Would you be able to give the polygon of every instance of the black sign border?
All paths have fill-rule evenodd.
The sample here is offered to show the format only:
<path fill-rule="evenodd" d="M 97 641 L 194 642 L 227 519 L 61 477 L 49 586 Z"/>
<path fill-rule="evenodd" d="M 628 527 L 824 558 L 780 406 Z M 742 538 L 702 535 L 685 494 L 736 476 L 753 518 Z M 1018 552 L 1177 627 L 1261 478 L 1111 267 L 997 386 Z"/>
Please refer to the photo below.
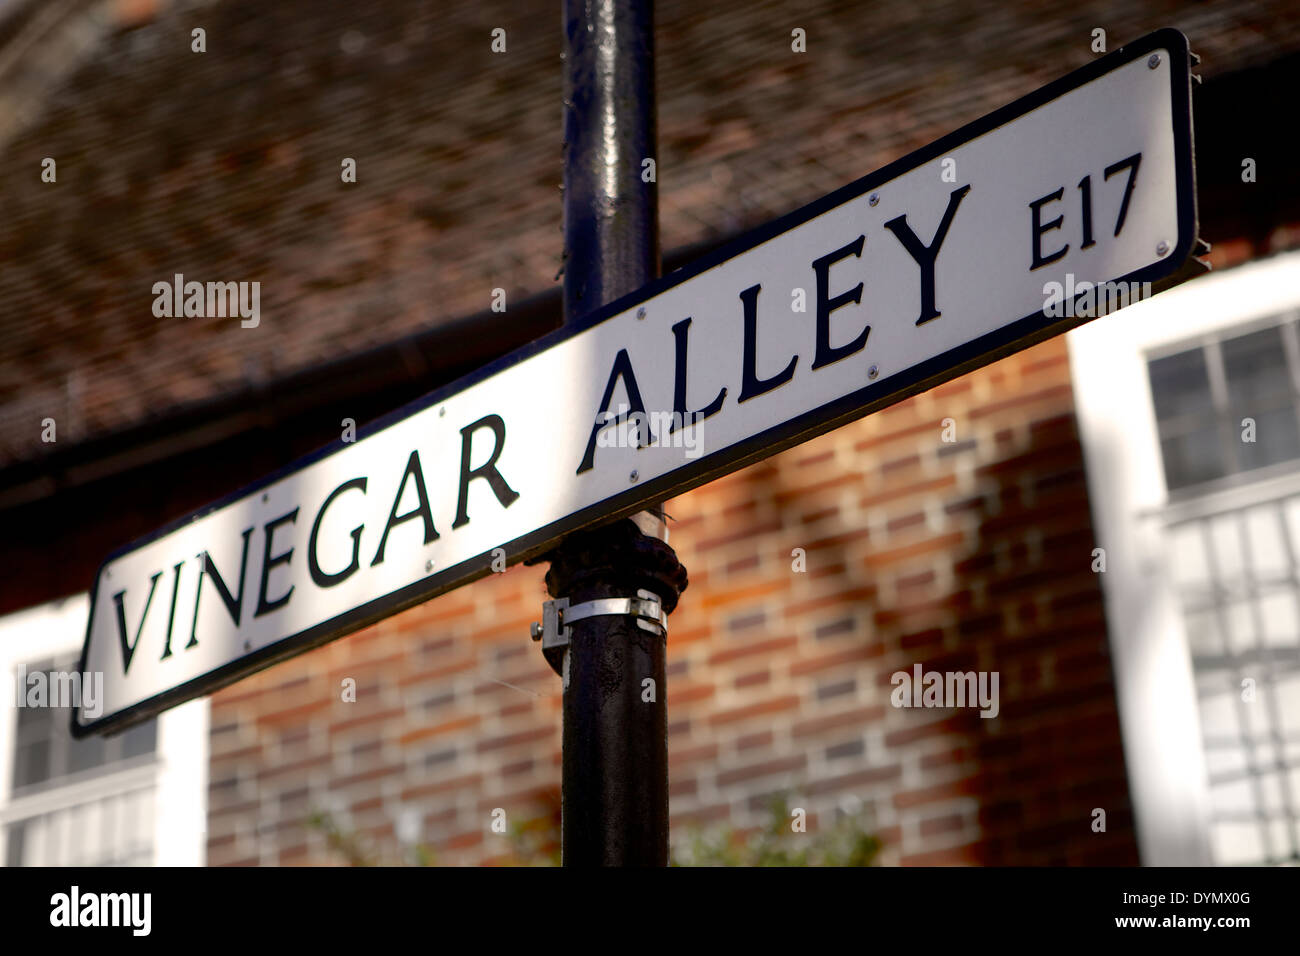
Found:
<path fill-rule="evenodd" d="M 1111 282 L 1156 282 L 1177 273 L 1191 253 L 1197 238 L 1189 50 L 1187 37 L 1175 28 L 1162 28 L 1106 55 L 789 214 L 764 225 L 658 280 L 526 345 L 357 429 L 357 441 L 391 426 L 533 356 L 879 186 L 1120 67 L 1161 49 L 1170 55 L 1171 100 L 1176 174 L 1178 241 L 1167 256 Z M 568 532 L 635 513 L 647 503 L 667 499 L 1089 321 L 1085 318 L 1049 318 L 1040 310 L 875 384 L 871 384 L 674 471 L 627 490 L 504 544 L 509 565 L 543 554 Z M 78 739 L 97 733 L 116 733 L 183 702 L 217 690 L 261 670 L 485 576 L 491 571 L 491 551 L 450 567 L 125 708 L 86 724 L 78 723 L 79 708 L 72 709 L 71 732 Z M 323 446 L 249 485 L 110 553 L 96 572 L 79 668 L 85 671 L 101 575 L 109 563 L 344 449 L 336 442 Z"/>

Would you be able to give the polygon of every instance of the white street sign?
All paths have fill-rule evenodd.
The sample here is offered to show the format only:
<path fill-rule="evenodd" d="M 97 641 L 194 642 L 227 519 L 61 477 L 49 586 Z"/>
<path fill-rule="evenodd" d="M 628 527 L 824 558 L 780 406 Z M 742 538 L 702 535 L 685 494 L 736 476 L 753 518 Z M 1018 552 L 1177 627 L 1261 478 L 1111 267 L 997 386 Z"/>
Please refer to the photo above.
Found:
<path fill-rule="evenodd" d="M 1196 236 L 1186 38 L 1166 29 L 1126 47 L 622 300 L 495 363 L 248 488 L 109 557 L 94 584 L 82 670 L 105 673 L 104 712 L 75 714 L 74 732 L 114 730 L 525 558 L 538 555 L 576 528 L 628 513 L 793 445 L 1146 294 L 1142 284 L 1168 278 L 1187 260 Z"/>

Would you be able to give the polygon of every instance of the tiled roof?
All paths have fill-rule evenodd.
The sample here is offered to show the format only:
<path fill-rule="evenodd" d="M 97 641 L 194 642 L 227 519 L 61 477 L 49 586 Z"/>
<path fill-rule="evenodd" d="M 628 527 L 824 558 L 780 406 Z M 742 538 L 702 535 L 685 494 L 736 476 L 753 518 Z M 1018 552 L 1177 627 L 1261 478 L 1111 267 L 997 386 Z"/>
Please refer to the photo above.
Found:
<path fill-rule="evenodd" d="M 56 418 L 60 444 L 97 437 L 484 309 L 499 286 L 512 303 L 555 286 L 560 254 L 560 8 L 555 1 L 486 0 L 433 5 L 403 0 L 331 5 L 301 0 L 159 4 L 118 2 L 136 21 L 104 31 L 97 50 L 59 82 L 0 149 L 6 174 L 0 236 L 0 467 L 41 456 L 41 419 Z M 973 7 L 964 0 L 787 3 L 728 0 L 707 4 L 669 0 L 658 5 L 659 179 L 663 246 L 670 250 L 736 233 L 803 204 L 1094 58 L 1091 30 L 1105 28 L 1110 49 L 1162 25 L 1179 26 L 1190 38 L 1207 77 L 1268 62 L 1300 46 L 1300 14 L 1292 0 L 1217 0 L 1191 5 L 1157 2 L 1004 2 Z M 154 318 L 151 287 L 177 273 L 202 281 L 260 281 L 262 324 L 245 330 L 236 319 Z M 807 31 L 807 54 L 792 53 L 789 36 L 796 26 Z M 340 182 L 342 158 L 357 159 L 357 184 Z M 57 184 L 38 179 L 43 157 L 57 160 Z M 190 52 L 193 27 L 206 29 L 207 53 Z M 494 27 L 507 30 L 507 53 L 490 51 Z"/>

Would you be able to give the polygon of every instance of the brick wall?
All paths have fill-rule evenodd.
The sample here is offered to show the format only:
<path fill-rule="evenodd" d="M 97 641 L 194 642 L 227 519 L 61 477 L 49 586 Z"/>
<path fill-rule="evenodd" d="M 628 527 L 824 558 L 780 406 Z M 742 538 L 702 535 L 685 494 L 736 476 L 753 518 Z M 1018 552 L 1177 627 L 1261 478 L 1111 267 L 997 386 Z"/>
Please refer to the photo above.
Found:
<path fill-rule="evenodd" d="M 668 690 L 673 834 L 694 823 L 725 822 L 742 829 L 764 822 L 769 794 L 784 793 L 809 812 L 809 831 L 825 827 L 848 800 L 870 811 L 886 863 L 1127 864 L 1137 862 L 1099 586 L 1091 567 L 1093 542 L 1064 341 L 1055 339 L 669 502 L 674 543 L 692 582 L 670 624 Z M 511 840 L 490 830 L 492 810 L 504 808 L 509 822 L 553 819 L 559 801 L 560 685 L 526 632 L 546 596 L 540 569 L 518 566 L 230 687 L 213 698 L 209 857 L 211 864 L 340 863 L 345 857 L 305 817 L 324 810 L 382 860 L 402 860 L 401 839 L 415 833 L 445 865 L 509 860 Z M 890 675 L 920 662 L 925 670 L 996 670 L 1000 676 L 1000 715 L 982 720 L 977 711 L 892 708 Z M 1091 831 L 1093 808 L 1107 810 L 1107 832 Z M 342 681 L 356 680 L 356 702 L 341 700 Z M 949 417 L 955 442 L 941 440 Z"/>

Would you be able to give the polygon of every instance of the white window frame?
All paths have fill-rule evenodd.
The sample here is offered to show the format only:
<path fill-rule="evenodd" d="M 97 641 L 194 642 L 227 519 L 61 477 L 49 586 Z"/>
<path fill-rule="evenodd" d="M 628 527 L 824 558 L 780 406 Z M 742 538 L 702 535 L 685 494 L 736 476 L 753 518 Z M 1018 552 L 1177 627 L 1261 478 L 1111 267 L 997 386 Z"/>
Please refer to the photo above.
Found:
<path fill-rule="evenodd" d="M 207 800 L 209 744 L 209 701 L 204 697 L 164 712 L 158 719 L 154 760 L 129 762 L 124 768 L 99 772 L 14 797 L 12 791 L 18 670 L 20 666 L 80 654 L 89 613 L 88 595 L 82 594 L 0 617 L 0 863 L 6 858 L 7 825 L 17 820 L 95 799 L 99 795 L 154 787 L 153 866 L 203 866 L 206 859 Z"/>
<path fill-rule="evenodd" d="M 1172 570 L 1167 563 L 1161 516 L 1169 506 L 1147 366 L 1150 357 L 1183 344 L 1193 348 L 1200 338 L 1300 309 L 1300 254 L 1289 253 L 1201 277 L 1076 329 L 1067 336 L 1076 406 L 1098 546 L 1106 551 L 1106 569 L 1102 579 L 1129 783 L 1142 863 L 1149 865 L 1211 865 L 1210 798 L 1191 657 Z M 1295 469 L 1279 480 L 1295 482 Z"/>

